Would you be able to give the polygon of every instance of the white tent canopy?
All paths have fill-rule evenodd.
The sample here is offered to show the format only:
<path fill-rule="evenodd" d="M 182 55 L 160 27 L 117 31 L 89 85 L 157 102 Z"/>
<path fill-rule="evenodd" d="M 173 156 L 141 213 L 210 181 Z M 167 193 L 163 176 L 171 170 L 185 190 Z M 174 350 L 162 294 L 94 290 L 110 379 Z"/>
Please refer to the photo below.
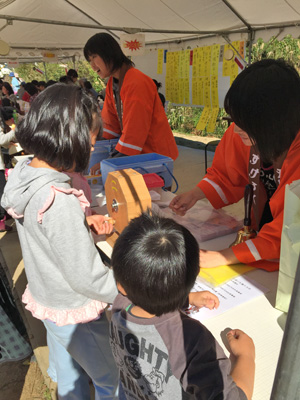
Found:
<path fill-rule="evenodd" d="M 300 36 L 300 0 L 292 0 L 162 0 L 24 0 L 0 0 L 0 41 L 4 41 L 9 45 L 10 49 L 7 55 L 0 55 L 0 61 L 15 60 L 26 62 L 41 60 L 43 51 L 55 51 L 60 59 L 71 57 L 75 59 L 82 58 L 82 50 L 87 40 L 94 34 L 101 31 L 108 31 L 117 38 L 124 32 L 130 33 L 141 32 L 145 33 L 147 47 L 155 46 L 186 47 L 196 40 L 198 45 L 205 45 L 209 43 L 223 43 L 230 40 L 248 40 L 250 43 L 260 37 L 267 39 L 274 35 L 282 37 L 289 33 L 296 37 Z"/>

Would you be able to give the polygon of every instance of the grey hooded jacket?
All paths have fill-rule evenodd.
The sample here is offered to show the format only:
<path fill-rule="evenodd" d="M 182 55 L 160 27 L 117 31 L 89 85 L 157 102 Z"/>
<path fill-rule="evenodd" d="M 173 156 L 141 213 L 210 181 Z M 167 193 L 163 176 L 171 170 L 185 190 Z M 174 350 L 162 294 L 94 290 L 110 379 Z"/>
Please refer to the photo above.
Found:
<path fill-rule="evenodd" d="M 16 218 L 16 224 L 21 245 L 30 294 L 39 306 L 68 313 L 78 309 L 82 310 L 95 300 L 111 303 L 117 294 L 117 290 L 113 276 L 112 270 L 104 265 L 96 248 L 82 208 L 78 197 L 70 187 L 69 178 L 66 174 L 45 168 L 32 168 L 26 160 L 18 163 L 10 175 L 3 195 L 1 204 L 12 215 Z"/>

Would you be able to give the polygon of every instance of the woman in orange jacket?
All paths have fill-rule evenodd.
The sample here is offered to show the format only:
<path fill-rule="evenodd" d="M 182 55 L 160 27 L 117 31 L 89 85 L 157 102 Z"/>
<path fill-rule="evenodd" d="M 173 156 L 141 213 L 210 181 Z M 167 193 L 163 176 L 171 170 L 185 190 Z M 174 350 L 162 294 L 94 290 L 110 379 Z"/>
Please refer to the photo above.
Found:
<path fill-rule="evenodd" d="M 104 105 L 101 113 L 103 121 L 103 139 L 118 139 L 114 156 L 129 156 L 144 153 L 157 153 L 170 157 L 174 160 L 178 157 L 178 150 L 155 84 L 152 79 L 135 68 L 133 63 L 125 56 L 116 40 L 111 35 L 104 33 L 98 33 L 90 38 L 86 44 L 84 50 L 85 57 L 101 79 L 109 78 L 106 89 Z"/>
<path fill-rule="evenodd" d="M 237 202 L 243 197 L 245 185 L 251 183 L 253 187 L 253 204 L 252 208 L 254 227 L 258 232 L 257 237 L 232 247 L 218 251 L 200 251 L 200 266 L 205 268 L 238 263 L 240 262 L 270 271 L 277 270 L 279 266 L 280 246 L 283 219 L 285 186 L 300 178 L 300 76 L 294 68 L 282 60 L 267 59 L 252 64 L 238 75 L 225 97 L 225 109 L 234 122 L 227 130 L 217 148 L 212 166 L 204 177 L 195 188 L 174 198 L 169 207 L 182 216 L 200 199 L 207 198 L 216 209 Z"/>

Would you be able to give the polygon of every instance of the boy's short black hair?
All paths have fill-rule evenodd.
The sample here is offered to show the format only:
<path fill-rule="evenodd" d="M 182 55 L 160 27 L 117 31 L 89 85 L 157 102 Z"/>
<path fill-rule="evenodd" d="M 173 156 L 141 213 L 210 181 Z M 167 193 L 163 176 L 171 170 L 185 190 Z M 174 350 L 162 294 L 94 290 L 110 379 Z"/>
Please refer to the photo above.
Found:
<path fill-rule="evenodd" d="M 134 64 L 129 58 L 125 56 L 119 44 L 110 34 L 104 33 L 97 33 L 89 39 L 85 45 L 84 50 L 84 55 L 87 61 L 90 61 L 90 56 L 95 55 L 99 55 L 105 63 L 107 67 L 111 69 L 111 73 L 121 68 L 123 64 L 130 65 L 134 66 Z"/>
<path fill-rule="evenodd" d="M 183 306 L 199 272 L 199 247 L 195 238 L 188 230 L 171 219 L 152 215 L 148 212 L 132 220 L 120 235 L 115 244 L 112 255 L 111 261 L 116 281 L 121 284 L 131 302 L 149 313 L 159 316 L 165 313 L 177 310 Z"/>
<path fill-rule="evenodd" d="M 16 136 L 20 144 L 29 154 L 33 154 L 40 159 L 46 162 L 51 166 L 59 170 L 66 171 L 75 167 L 75 171 L 79 172 L 83 172 L 88 166 L 91 148 L 91 144 L 90 131 L 95 131 L 95 126 L 99 123 L 100 117 L 96 101 L 77 85 L 67 85 L 58 83 L 51 86 L 40 93 L 32 104 L 28 113 L 18 126 L 16 132 Z"/>
<path fill-rule="evenodd" d="M 294 67 L 281 59 L 266 59 L 254 63 L 241 72 L 234 81 L 226 95 L 224 105 L 226 111 L 240 128 L 246 132 L 256 145 L 262 159 L 266 162 L 272 162 L 288 150 L 300 129 L 300 78 L 298 73 Z"/>

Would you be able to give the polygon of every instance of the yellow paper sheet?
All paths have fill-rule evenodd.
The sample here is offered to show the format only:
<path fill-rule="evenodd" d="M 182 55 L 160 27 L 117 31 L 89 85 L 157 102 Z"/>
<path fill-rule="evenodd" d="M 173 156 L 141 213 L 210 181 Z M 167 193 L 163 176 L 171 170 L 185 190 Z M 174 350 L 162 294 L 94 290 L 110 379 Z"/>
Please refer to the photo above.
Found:
<path fill-rule="evenodd" d="M 162 49 L 158 49 L 157 54 L 157 74 L 162 74 L 163 72 L 163 66 L 164 50 Z"/>
<path fill-rule="evenodd" d="M 210 118 L 207 127 L 207 132 L 212 133 L 215 131 L 217 117 L 219 112 L 219 107 L 214 107 L 213 109 L 212 107 Z"/>
<path fill-rule="evenodd" d="M 210 116 L 211 110 L 209 107 L 205 107 L 203 110 L 199 120 L 196 127 L 197 130 L 204 130 L 208 122 Z"/>
<path fill-rule="evenodd" d="M 244 264 L 235 264 L 227 267 L 226 265 L 213 268 L 204 268 L 200 269 L 199 277 L 203 279 L 211 285 L 215 287 L 220 285 L 238 276 L 245 274 L 245 273 L 254 269 L 254 267 L 248 266 Z"/>

